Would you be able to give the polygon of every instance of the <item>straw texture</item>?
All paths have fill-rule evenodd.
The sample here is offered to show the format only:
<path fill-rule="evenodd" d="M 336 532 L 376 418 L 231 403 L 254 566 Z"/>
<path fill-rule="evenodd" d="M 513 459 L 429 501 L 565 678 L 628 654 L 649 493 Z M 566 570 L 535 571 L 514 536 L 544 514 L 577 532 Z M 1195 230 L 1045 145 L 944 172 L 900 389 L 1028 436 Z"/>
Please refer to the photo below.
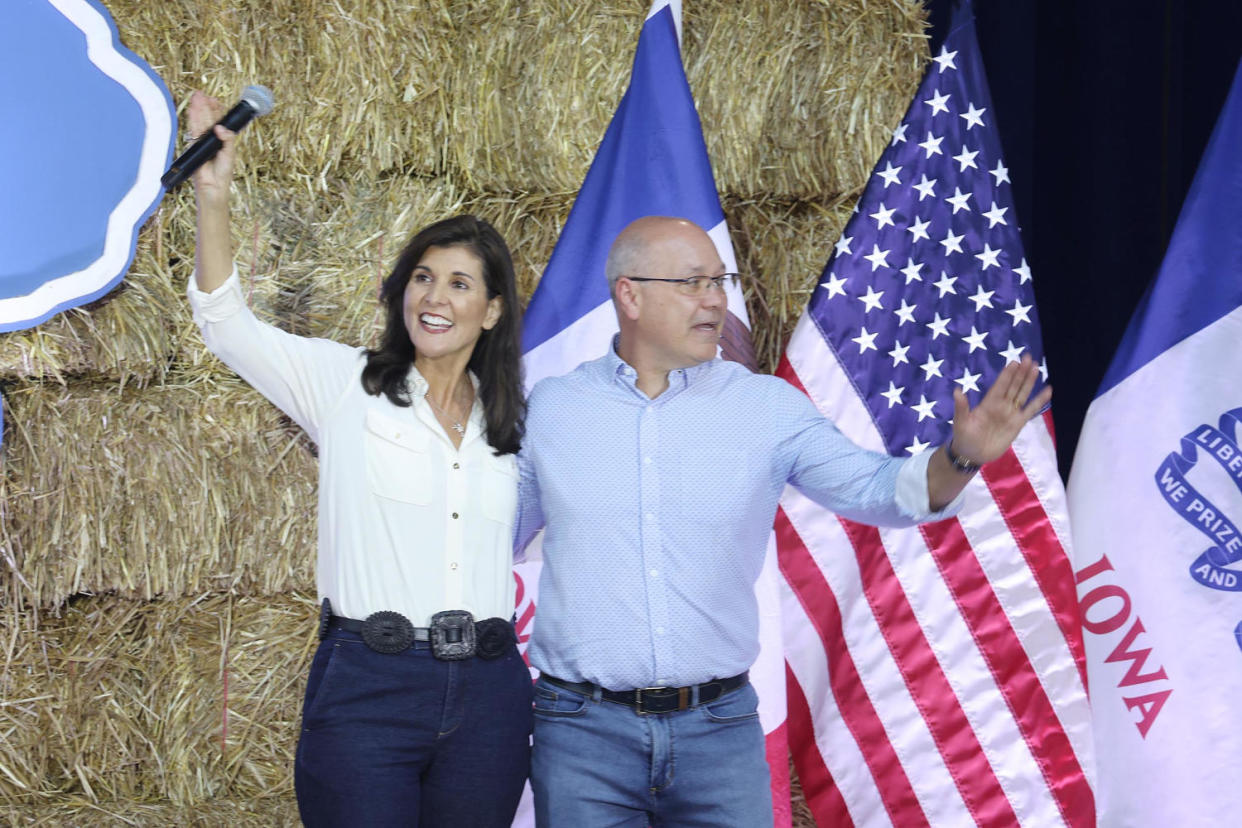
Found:
<path fill-rule="evenodd" d="M 290 769 L 314 614 L 316 458 L 307 437 L 205 350 L 183 296 L 194 262 L 194 196 L 188 186 L 169 194 L 139 236 L 135 261 L 119 290 L 87 307 L 59 315 L 35 329 L 0 335 L 0 385 L 6 418 L 0 474 L 0 818 L 14 825 L 295 825 Z M 626 83 L 648 0 L 339 0 L 105 0 L 124 42 L 162 76 L 180 107 L 197 88 L 231 103 L 247 84 L 261 82 L 275 90 L 276 109 L 245 130 L 234 187 L 232 248 L 243 285 L 258 316 L 295 333 L 370 346 L 378 333 L 377 289 L 409 235 L 430 221 L 464 211 L 489 219 L 511 244 L 523 300 L 532 294 Z M 924 9 L 916 0 L 685 0 L 683 56 L 742 271 L 760 366 L 772 370 L 871 169 L 904 110 L 927 62 Z M 813 824 L 795 788 L 796 825 Z"/>

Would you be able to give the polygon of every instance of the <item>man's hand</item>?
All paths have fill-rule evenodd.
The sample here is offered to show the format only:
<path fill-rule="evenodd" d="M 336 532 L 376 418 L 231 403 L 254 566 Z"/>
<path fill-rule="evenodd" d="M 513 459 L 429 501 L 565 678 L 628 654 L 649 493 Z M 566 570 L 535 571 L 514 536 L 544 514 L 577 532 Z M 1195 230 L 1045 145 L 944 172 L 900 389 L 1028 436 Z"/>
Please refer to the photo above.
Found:
<path fill-rule="evenodd" d="M 1024 425 L 1049 403 L 1052 392 L 1051 386 L 1046 386 L 1033 398 L 1029 397 L 1039 375 L 1039 368 L 1028 355 L 1023 357 L 1021 362 L 1007 364 L 976 407 L 970 408 L 964 393 L 955 388 L 953 433 L 950 446 L 954 454 L 974 464 L 982 465 L 998 458 L 1007 450 Z"/>
<path fill-rule="evenodd" d="M 954 390 L 954 420 L 950 448 L 963 461 L 980 466 L 998 458 L 1008 449 L 1024 425 L 1049 402 L 1052 392 L 1051 386 L 1047 386 L 1032 399 L 1028 400 L 1040 371 L 1029 356 L 1024 356 L 1021 362 L 1007 364 L 978 405 L 971 409 L 962 390 Z M 932 511 L 939 511 L 947 506 L 964 488 L 972 476 L 954 467 L 942 447 L 936 450 L 927 467 L 929 507 Z"/>

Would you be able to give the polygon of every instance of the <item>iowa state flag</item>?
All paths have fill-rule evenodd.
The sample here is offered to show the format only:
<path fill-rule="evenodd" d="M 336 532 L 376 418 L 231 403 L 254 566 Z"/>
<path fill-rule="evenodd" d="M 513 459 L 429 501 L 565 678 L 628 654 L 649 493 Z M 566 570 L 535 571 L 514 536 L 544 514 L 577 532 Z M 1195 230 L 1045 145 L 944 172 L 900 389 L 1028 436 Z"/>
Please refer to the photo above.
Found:
<path fill-rule="evenodd" d="M 1237 720 L 1242 698 L 1242 396 L 1242 68 L 1241 64 L 1171 238 L 1163 265 L 1136 313 L 1086 418 L 1071 472 L 1069 495 L 1098 754 L 1101 826 L 1217 826 L 1238 824 L 1242 810 L 1242 787 L 1238 778 L 1242 741 Z"/>

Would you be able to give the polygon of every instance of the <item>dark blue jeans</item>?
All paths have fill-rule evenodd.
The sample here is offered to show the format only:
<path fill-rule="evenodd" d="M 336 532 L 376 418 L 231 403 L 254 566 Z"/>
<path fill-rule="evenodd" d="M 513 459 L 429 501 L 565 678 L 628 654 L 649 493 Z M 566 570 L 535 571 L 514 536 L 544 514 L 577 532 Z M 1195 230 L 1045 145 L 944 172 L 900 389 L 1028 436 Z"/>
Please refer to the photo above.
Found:
<path fill-rule="evenodd" d="M 301 820 L 308 828 L 347 826 L 382 828 L 389 826 L 509 828 L 529 772 L 532 688 L 529 671 L 515 646 L 495 660 L 437 661 L 423 642 L 396 656 L 370 650 L 357 635 L 337 630 L 320 642 L 308 679 L 295 767 L 295 784 Z"/>

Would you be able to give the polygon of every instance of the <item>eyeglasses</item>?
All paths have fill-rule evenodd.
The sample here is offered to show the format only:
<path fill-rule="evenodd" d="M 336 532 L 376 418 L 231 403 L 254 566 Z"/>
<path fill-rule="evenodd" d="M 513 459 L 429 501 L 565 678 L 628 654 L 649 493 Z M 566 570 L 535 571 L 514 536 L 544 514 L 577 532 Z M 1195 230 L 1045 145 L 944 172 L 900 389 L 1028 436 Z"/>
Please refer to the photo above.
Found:
<path fill-rule="evenodd" d="M 713 276 L 699 275 L 683 278 L 667 278 L 623 276 L 631 282 L 661 282 L 673 284 L 678 292 L 688 296 L 701 296 L 710 288 L 724 290 L 735 287 L 740 279 L 740 273 L 727 273 Z"/>

